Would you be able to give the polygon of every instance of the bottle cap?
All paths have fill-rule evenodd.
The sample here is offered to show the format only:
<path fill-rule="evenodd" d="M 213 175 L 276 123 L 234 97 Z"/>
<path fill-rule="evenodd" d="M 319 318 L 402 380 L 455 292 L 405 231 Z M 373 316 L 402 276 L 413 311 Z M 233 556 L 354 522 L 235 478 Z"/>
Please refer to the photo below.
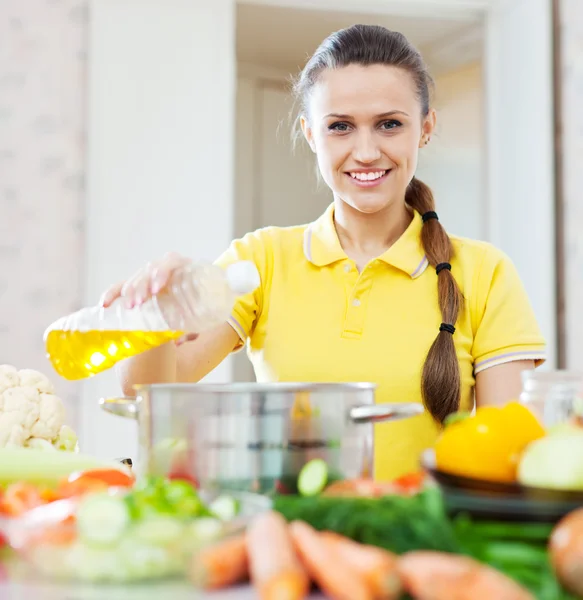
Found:
<path fill-rule="evenodd" d="M 246 294 L 255 290 L 261 284 L 259 273 L 254 263 L 250 261 L 239 261 L 229 265 L 226 269 L 226 276 L 229 287 L 236 293 L 240 295 Z"/>

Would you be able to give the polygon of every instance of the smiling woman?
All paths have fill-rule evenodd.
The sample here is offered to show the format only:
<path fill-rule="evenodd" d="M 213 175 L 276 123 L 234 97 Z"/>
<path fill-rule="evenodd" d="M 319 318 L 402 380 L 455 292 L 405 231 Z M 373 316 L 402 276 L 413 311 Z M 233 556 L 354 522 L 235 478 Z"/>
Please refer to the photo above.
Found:
<path fill-rule="evenodd" d="M 375 476 L 385 480 L 417 469 L 420 452 L 433 444 L 444 419 L 454 411 L 471 409 L 473 404 L 502 404 L 515 397 L 520 389 L 520 372 L 545 360 L 545 346 L 528 299 L 513 264 L 503 253 L 486 243 L 448 235 L 439 220 L 431 190 L 415 177 L 419 151 L 429 143 L 437 118 L 430 101 L 431 79 L 420 55 L 401 34 L 376 26 L 357 25 L 332 34 L 321 44 L 300 75 L 294 87 L 300 101 L 300 126 L 334 199 L 325 213 L 313 223 L 286 228 L 267 227 L 234 241 L 217 262 L 223 267 L 240 260 L 253 260 L 261 276 L 261 286 L 238 300 L 228 322 L 178 347 L 173 342 L 123 362 L 119 374 L 125 393 L 132 393 L 133 384 L 172 381 L 198 381 L 235 350 L 246 344 L 258 381 L 372 381 L 378 385 L 377 402 L 423 402 L 428 411 L 417 418 L 375 425 Z M 148 265 L 128 281 L 105 291 L 105 306 L 122 294 L 130 305 L 140 304 L 167 284 L 173 272 L 189 262 L 187 258 L 171 255 Z"/>

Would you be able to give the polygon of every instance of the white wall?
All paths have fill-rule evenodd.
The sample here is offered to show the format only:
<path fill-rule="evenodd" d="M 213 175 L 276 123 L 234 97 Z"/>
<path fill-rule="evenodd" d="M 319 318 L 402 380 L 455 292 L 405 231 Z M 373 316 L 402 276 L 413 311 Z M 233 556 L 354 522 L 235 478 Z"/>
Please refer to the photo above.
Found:
<path fill-rule="evenodd" d="M 79 387 L 58 377 L 46 359 L 42 333 L 51 321 L 80 307 L 84 232 L 83 200 L 85 184 L 85 92 L 87 25 L 87 0 L 63 0 L 57 3 L 46 0 L 0 0 L 0 364 L 9 363 L 21 368 L 34 368 L 46 373 L 52 380 L 67 406 L 67 421 L 76 428 Z"/>
<path fill-rule="evenodd" d="M 581 315 L 583 303 L 583 147 L 583 2 L 579 0 L 561 0 L 560 23 L 562 35 L 561 51 L 562 61 L 559 72 L 563 82 L 561 114 L 562 132 L 562 145 L 564 204 L 563 226 L 565 231 L 564 250 L 564 259 L 566 338 L 566 360 L 568 368 L 583 372 L 583 322 Z"/>
<path fill-rule="evenodd" d="M 440 219 L 449 232 L 455 234 L 476 239 L 484 239 L 487 234 L 483 216 L 486 211 L 485 177 L 484 166 L 485 152 L 482 67 L 479 62 L 440 75 L 434 79 L 436 87 L 434 105 L 437 110 L 437 130 L 429 145 L 421 151 L 417 176 L 433 188 Z"/>
<path fill-rule="evenodd" d="M 87 203 L 87 234 L 85 303 L 95 303 L 104 287 L 131 274 L 139 266 L 171 249 L 193 256 L 211 260 L 223 251 L 233 237 L 233 181 L 234 69 L 233 1 L 214 0 L 212 4 L 180 0 L 93 0 L 91 7 L 90 46 L 91 65 L 89 87 L 89 183 Z M 120 393 L 113 371 L 86 381 L 83 387 L 83 409 L 82 436 L 84 449 L 106 456 L 135 456 L 135 424 L 100 412 L 97 403 L 98 397 Z M 229 380 L 232 371 L 229 360 L 212 373 L 212 380 Z"/>
<path fill-rule="evenodd" d="M 488 238 L 495 244 L 507 252 L 514 261 L 527 289 L 548 345 L 549 358 L 546 368 L 555 366 L 556 350 L 556 312 L 553 106 L 551 0 L 509 0 L 498 5 L 488 13 L 485 55 L 485 73 L 487 108 L 487 145 Z"/>

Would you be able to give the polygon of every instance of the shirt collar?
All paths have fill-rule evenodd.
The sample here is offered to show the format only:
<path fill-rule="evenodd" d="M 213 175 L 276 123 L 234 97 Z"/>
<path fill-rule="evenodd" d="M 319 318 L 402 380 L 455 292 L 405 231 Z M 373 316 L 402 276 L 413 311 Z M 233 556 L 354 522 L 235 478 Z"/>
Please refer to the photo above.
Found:
<path fill-rule="evenodd" d="M 334 206 L 332 203 L 323 215 L 307 227 L 304 234 L 304 253 L 307 260 L 316 266 L 322 267 L 347 258 L 345 253 L 340 244 L 334 224 Z M 387 250 L 378 259 L 410 275 L 413 279 L 419 277 L 429 265 L 423 249 L 421 239 L 421 231 L 423 224 L 420 214 L 415 210 L 413 218 L 403 235 Z"/>

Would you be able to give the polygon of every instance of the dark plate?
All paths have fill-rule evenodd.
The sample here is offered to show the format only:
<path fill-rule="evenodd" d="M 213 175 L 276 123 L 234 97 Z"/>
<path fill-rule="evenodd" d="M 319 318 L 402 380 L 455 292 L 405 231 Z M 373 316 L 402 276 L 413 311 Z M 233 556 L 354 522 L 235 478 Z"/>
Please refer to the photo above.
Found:
<path fill-rule="evenodd" d="M 433 450 L 427 450 L 422 456 L 422 465 L 441 488 L 447 510 L 452 514 L 467 513 L 477 518 L 513 521 L 531 521 L 554 523 L 571 511 L 583 505 L 583 492 L 557 490 L 524 486 L 519 484 L 500 483 L 481 480 L 454 475 L 437 470 L 435 464 L 435 456 Z"/>

